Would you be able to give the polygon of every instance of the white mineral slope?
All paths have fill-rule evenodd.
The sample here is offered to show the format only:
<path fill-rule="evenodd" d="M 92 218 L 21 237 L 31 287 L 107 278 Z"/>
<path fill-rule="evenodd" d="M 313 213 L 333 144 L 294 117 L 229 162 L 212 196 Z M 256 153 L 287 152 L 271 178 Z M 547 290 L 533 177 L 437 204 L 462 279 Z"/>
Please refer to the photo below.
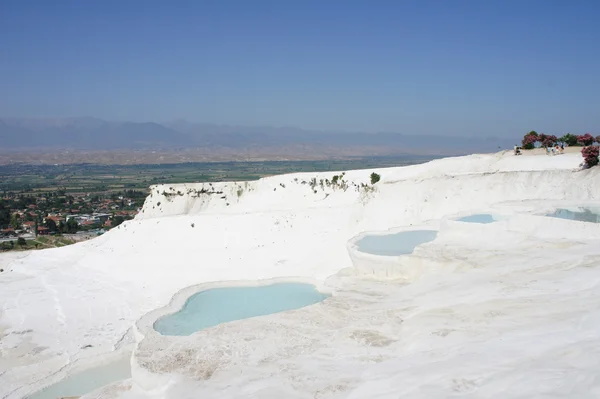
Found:
<path fill-rule="evenodd" d="M 252 280 L 294 276 L 322 281 L 353 264 L 347 249 L 348 240 L 360 233 L 428 223 L 441 227 L 439 239 L 420 251 L 438 265 L 451 264 L 404 286 L 355 276 L 329 279 L 341 293 L 321 305 L 303 310 L 244 321 L 197 334 L 179 343 L 181 347 L 206 347 L 207 353 L 222 354 L 188 373 L 167 362 L 160 368 L 150 359 L 170 341 L 144 339 L 136 352 L 133 388 L 122 397 L 196 397 L 186 388 L 221 397 L 389 397 L 403 393 L 411 397 L 446 397 L 460 394 L 475 397 L 494 397 L 506 391 L 510 397 L 556 396 L 597 397 L 600 371 L 600 285 L 600 232 L 588 224 L 517 214 L 558 205 L 597 204 L 600 199 L 600 168 L 580 171 L 581 155 L 522 157 L 501 153 L 443 159 L 410 167 L 378 169 L 381 179 L 374 192 L 359 186 L 369 181 L 370 170 L 345 172 L 348 190 L 318 184 L 337 173 L 307 173 L 276 176 L 246 183 L 191 184 L 154 186 L 139 216 L 97 239 L 63 248 L 33 252 L 22 258 L 0 256 L 0 305 L 0 398 L 20 398 L 82 364 L 122 347 L 129 329 L 147 312 L 166 305 L 175 293 L 190 285 L 223 280 Z M 501 211 L 509 218 L 490 227 L 464 228 L 452 222 L 437 222 L 447 216 L 489 210 Z M 199 383 L 190 380 L 166 389 L 143 379 L 144 370 L 151 374 L 211 376 Z M 222 359 L 224 343 L 239 342 L 239 358 Z M 265 349 L 263 355 L 250 354 L 239 338 Z M 299 314 L 315 322 L 300 322 Z M 194 339 L 206 337 L 207 346 Z"/>

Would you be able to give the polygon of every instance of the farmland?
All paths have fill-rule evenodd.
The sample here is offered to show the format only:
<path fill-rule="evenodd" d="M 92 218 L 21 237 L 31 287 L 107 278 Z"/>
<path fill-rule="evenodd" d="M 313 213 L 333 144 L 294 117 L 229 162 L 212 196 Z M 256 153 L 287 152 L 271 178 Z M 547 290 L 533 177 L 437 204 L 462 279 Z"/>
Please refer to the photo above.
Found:
<path fill-rule="evenodd" d="M 58 165 L 34 165 L 16 164 L 0 166 L 0 192 L 7 193 L 13 192 L 28 193 L 51 191 L 62 189 L 67 193 L 81 193 L 90 194 L 122 191 L 127 190 L 146 190 L 151 184 L 172 183 L 254 180 L 265 176 L 296 172 L 304 172 L 359 169 L 405 165 L 424 162 L 432 157 L 403 157 L 376 157 L 326 161 L 276 161 L 254 162 L 216 162 L 172 164 L 114 165 L 82 164 Z"/>

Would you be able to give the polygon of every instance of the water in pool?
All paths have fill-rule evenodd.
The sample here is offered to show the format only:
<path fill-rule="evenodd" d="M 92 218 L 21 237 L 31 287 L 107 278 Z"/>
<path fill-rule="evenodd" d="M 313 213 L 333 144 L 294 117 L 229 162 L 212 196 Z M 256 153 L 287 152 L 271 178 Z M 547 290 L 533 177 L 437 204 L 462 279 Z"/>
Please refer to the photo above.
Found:
<path fill-rule="evenodd" d="M 270 314 L 305 307 L 322 301 L 329 296 L 320 292 L 312 285 L 299 283 L 279 283 L 255 287 L 230 287 L 209 289 L 196 293 L 188 299 L 182 309 L 176 313 L 159 318 L 154 324 L 154 329 L 162 335 L 190 335 L 197 331 L 231 321 Z"/>
<path fill-rule="evenodd" d="M 375 255 L 392 256 L 396 256 L 409 254 L 413 252 L 415 247 L 421 244 L 432 241 L 437 237 L 437 231 L 433 230 L 414 230 L 385 235 L 370 235 L 364 237 L 356 243 L 359 251 Z"/>
<path fill-rule="evenodd" d="M 457 219 L 457 221 L 472 223 L 486 224 L 495 222 L 495 221 L 494 217 L 490 214 L 474 214 Z"/>
<path fill-rule="evenodd" d="M 100 366 L 91 368 L 72 375 L 54 384 L 49 386 L 34 394 L 28 397 L 28 399 L 54 399 L 66 397 L 76 397 L 84 395 L 109 384 L 131 378 L 130 357 L 125 355 L 124 357 L 114 362 Z"/>
<path fill-rule="evenodd" d="M 546 215 L 548 216 L 577 221 L 589 222 L 594 223 L 600 223 L 600 212 L 585 208 L 580 211 L 573 211 L 565 209 L 558 209 L 554 212 Z"/>

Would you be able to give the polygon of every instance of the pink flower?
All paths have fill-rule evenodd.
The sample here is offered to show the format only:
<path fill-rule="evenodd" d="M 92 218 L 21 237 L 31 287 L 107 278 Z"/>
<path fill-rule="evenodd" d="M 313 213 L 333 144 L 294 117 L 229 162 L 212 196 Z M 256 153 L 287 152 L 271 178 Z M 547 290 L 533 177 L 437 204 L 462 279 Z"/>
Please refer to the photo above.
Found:
<path fill-rule="evenodd" d="M 581 152 L 585 162 L 589 167 L 597 165 L 599 163 L 600 147 L 596 146 L 591 146 L 591 145 L 583 148 Z"/>
<path fill-rule="evenodd" d="M 587 133 L 586 134 L 577 136 L 577 140 L 581 145 L 588 146 L 594 143 L 594 138 L 591 134 Z"/>

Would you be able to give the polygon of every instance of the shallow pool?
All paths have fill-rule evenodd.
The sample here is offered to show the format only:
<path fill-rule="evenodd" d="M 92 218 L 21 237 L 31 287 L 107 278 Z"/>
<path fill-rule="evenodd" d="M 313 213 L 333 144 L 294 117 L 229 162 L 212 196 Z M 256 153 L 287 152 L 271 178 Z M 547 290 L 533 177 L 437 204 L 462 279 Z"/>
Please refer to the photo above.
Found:
<path fill-rule="evenodd" d="M 554 212 L 546 215 L 547 216 L 555 217 L 565 219 L 577 221 L 589 222 L 594 223 L 600 223 L 600 211 L 596 211 L 589 209 L 584 208 L 580 211 L 573 211 L 566 209 L 558 209 Z"/>
<path fill-rule="evenodd" d="M 414 230 L 385 235 L 368 235 L 359 240 L 356 244 L 359 251 L 375 255 L 392 256 L 398 256 L 412 253 L 417 246 L 427 242 L 433 241 L 437 235 L 437 231 L 433 230 Z"/>
<path fill-rule="evenodd" d="M 470 223 L 474 223 L 485 224 L 492 223 L 496 221 L 493 216 L 494 215 L 488 214 L 475 214 L 467 216 L 457 219 L 457 221 Z"/>
<path fill-rule="evenodd" d="M 269 285 L 253 287 L 230 287 L 209 289 L 196 293 L 188 299 L 182 309 L 176 313 L 159 318 L 154 324 L 154 329 L 162 335 L 176 335 L 181 336 L 190 335 L 197 331 L 231 321 L 270 314 L 305 307 L 322 301 L 329 296 L 320 292 L 312 285 L 300 283 L 279 283 Z"/>
<path fill-rule="evenodd" d="M 54 399 L 66 397 L 78 397 L 115 382 L 125 380 L 131 378 L 130 356 L 126 356 L 116 361 L 100 366 L 91 368 L 72 375 L 54 384 L 49 386 L 34 394 L 26 398 L 30 399 Z"/>

